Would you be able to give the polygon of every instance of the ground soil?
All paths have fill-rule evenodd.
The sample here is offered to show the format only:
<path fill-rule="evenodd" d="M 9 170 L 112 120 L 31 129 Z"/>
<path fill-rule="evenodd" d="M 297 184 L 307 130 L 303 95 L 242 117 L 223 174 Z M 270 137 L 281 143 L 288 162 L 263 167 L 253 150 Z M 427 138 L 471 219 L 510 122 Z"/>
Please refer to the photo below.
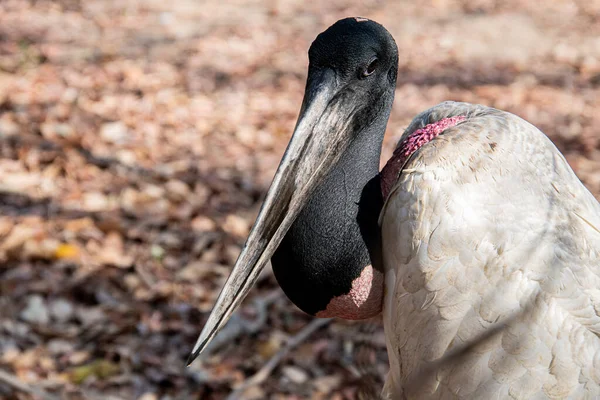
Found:
<path fill-rule="evenodd" d="M 270 271 L 266 271 L 237 316 L 205 357 L 186 369 L 185 361 L 246 236 L 294 126 L 305 84 L 308 48 L 315 36 L 342 16 L 367 16 L 385 25 L 395 37 L 400 51 L 400 67 L 394 109 L 387 130 L 383 161 L 388 157 L 404 128 L 417 113 L 446 99 L 486 104 L 516 113 L 542 129 L 556 143 L 580 178 L 596 196 L 600 190 L 600 0 L 564 0 L 541 3 L 533 0 L 458 0 L 345 2 L 270 1 L 127 0 L 0 0 L 0 373 L 0 398 L 129 399 L 223 399 L 269 362 L 311 320 L 282 296 Z M 381 326 L 378 319 L 364 323 L 334 321 L 322 327 L 284 357 L 260 385 L 248 387 L 240 396 L 246 399 L 356 399 L 361 391 L 380 388 L 388 365 Z"/>

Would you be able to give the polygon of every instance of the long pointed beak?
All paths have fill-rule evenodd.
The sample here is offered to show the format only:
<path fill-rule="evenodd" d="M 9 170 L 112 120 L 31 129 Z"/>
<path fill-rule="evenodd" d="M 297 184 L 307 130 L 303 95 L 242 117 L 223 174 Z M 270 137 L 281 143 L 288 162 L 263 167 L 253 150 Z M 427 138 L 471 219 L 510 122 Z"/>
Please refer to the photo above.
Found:
<path fill-rule="evenodd" d="M 282 159 L 262 207 L 245 244 L 225 285 L 198 339 L 188 360 L 188 365 L 203 351 L 211 340 L 224 325 L 245 297 L 257 279 L 264 266 L 271 257 L 306 202 L 327 173 L 345 150 L 350 140 L 352 115 L 356 112 L 351 94 L 340 93 L 333 70 L 326 68 L 310 71 L 300 115 L 291 140 Z"/>

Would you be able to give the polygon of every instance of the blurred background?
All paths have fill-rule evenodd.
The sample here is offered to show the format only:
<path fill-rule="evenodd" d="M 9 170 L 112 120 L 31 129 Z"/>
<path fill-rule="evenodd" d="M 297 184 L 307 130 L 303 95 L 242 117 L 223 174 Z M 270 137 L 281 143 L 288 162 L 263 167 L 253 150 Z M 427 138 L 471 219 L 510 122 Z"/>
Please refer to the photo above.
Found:
<path fill-rule="evenodd" d="M 243 399 L 355 399 L 366 384 L 379 390 L 388 364 L 379 320 L 357 323 L 334 321 L 317 326 L 283 296 L 268 268 L 238 314 L 202 359 L 185 369 L 185 360 L 238 254 L 291 133 L 301 103 L 306 74 L 308 47 L 317 34 L 344 16 L 366 16 L 383 24 L 395 37 L 400 50 L 400 67 L 395 102 L 386 137 L 383 160 L 387 159 L 404 128 L 417 113 L 444 100 L 468 101 L 506 109 L 530 121 L 549 135 L 590 190 L 600 195 L 600 0 L 514 0 L 342 1 L 314 2 L 291 0 L 126 0 L 0 0 L 0 399 L 226 399 L 233 389 Z M 303 328 L 312 322 L 313 333 L 303 336 Z"/>

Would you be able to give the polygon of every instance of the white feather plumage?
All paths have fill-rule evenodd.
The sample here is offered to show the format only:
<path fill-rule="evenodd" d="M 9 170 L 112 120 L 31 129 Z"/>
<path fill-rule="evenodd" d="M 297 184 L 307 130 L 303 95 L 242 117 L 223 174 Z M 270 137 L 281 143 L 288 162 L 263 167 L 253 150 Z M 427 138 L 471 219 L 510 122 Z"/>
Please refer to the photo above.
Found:
<path fill-rule="evenodd" d="M 383 395 L 393 399 L 410 398 L 506 398 L 523 399 L 546 398 L 594 398 L 600 395 L 600 205 L 579 180 L 553 143 L 538 129 L 515 115 L 490 108 L 463 103 L 445 102 L 419 115 L 403 135 L 446 117 L 466 115 L 468 120 L 447 130 L 411 156 L 387 200 L 381 215 L 386 290 L 384 306 L 384 323 L 391 366 Z"/>

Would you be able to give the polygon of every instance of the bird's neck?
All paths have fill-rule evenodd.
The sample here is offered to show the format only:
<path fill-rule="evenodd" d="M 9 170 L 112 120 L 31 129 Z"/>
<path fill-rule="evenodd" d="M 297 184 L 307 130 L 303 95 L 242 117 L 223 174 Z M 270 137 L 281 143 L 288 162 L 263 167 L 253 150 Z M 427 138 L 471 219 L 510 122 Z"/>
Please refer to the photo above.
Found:
<path fill-rule="evenodd" d="M 274 273 L 280 285 L 289 298 L 302 310 L 313 315 L 323 310 L 333 298 L 350 293 L 353 283 L 370 264 L 379 269 L 379 263 L 373 260 L 379 253 L 379 231 L 377 220 L 383 203 L 378 174 L 382 142 L 393 99 L 382 100 L 378 112 L 356 134 L 355 138 L 312 196 L 295 221 L 272 258 Z"/>

